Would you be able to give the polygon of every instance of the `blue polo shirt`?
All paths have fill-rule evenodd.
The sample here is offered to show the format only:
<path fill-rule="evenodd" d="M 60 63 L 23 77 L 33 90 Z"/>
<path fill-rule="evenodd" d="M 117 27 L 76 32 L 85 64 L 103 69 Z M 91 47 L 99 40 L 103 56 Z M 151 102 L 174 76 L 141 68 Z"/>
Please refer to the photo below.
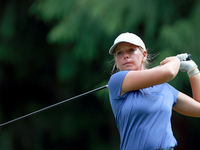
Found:
<path fill-rule="evenodd" d="M 167 148 L 176 146 L 177 142 L 173 135 L 171 125 L 171 121 L 172 109 L 176 102 L 177 97 L 179 92 L 177 90 L 167 83 L 157 85 L 143 89 L 128 92 L 120 96 L 121 88 L 123 80 L 126 75 L 129 71 L 121 71 L 111 76 L 108 84 L 110 101 L 120 135 L 120 150 L 150 150 L 160 148 Z"/>

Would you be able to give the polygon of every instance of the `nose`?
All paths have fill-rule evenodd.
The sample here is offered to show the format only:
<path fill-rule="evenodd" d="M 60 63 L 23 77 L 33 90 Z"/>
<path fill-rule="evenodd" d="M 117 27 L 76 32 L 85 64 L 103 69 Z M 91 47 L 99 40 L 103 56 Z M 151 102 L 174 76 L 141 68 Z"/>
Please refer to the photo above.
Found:
<path fill-rule="evenodd" d="M 129 58 L 129 54 L 127 53 L 125 53 L 124 56 L 125 59 Z"/>

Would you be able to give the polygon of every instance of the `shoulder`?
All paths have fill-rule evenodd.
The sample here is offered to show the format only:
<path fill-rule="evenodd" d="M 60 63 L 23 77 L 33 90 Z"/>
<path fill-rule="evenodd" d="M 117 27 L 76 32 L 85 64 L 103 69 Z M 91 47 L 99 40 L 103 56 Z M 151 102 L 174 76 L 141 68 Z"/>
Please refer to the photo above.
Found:
<path fill-rule="evenodd" d="M 162 83 L 164 84 L 160 84 L 156 86 L 157 88 L 158 89 L 172 92 L 173 93 L 178 93 L 179 91 L 171 85 L 168 83 Z"/>
<path fill-rule="evenodd" d="M 111 76 L 110 79 L 122 77 L 125 77 L 126 75 L 129 71 L 120 71 L 116 73 Z"/>
<path fill-rule="evenodd" d="M 108 85 L 111 86 L 113 84 L 117 84 L 117 82 L 123 82 L 123 80 L 129 71 L 122 71 L 118 72 L 112 75 L 109 80 Z"/>
<path fill-rule="evenodd" d="M 121 71 L 119 72 L 118 72 L 114 74 L 110 77 L 110 79 L 108 83 L 108 87 L 110 95 L 111 96 L 120 96 L 122 84 L 125 77 L 129 71 Z"/>
<path fill-rule="evenodd" d="M 171 85 L 167 83 L 164 84 L 173 92 L 179 92 L 176 88 Z"/>

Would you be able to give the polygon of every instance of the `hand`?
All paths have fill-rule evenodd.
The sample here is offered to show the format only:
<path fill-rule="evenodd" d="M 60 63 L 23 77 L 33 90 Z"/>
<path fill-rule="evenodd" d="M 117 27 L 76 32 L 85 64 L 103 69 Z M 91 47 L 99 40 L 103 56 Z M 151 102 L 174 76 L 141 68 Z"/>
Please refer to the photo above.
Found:
<path fill-rule="evenodd" d="M 188 57 L 188 54 L 186 53 L 182 53 L 184 54 L 179 54 L 175 57 L 179 58 L 180 61 L 186 61 Z"/>
<path fill-rule="evenodd" d="M 180 71 L 185 72 L 187 72 L 189 77 L 196 75 L 198 73 L 199 73 L 198 67 L 197 67 L 196 63 L 192 60 L 188 61 L 181 61 L 180 67 Z"/>

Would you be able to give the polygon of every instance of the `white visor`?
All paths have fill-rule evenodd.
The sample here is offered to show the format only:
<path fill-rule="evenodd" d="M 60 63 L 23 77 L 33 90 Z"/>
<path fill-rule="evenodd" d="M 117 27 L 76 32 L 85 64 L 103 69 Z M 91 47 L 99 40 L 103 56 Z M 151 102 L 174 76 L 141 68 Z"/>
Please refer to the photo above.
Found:
<path fill-rule="evenodd" d="M 136 35 L 135 34 L 126 32 L 127 33 L 123 33 L 118 36 L 115 40 L 113 45 L 112 46 L 109 50 L 109 54 L 114 54 L 115 50 L 116 47 L 119 43 L 124 42 L 130 43 L 135 45 L 138 46 L 142 47 L 144 51 L 145 50 L 146 52 L 146 48 L 144 43 L 141 39 L 141 38 Z"/>

